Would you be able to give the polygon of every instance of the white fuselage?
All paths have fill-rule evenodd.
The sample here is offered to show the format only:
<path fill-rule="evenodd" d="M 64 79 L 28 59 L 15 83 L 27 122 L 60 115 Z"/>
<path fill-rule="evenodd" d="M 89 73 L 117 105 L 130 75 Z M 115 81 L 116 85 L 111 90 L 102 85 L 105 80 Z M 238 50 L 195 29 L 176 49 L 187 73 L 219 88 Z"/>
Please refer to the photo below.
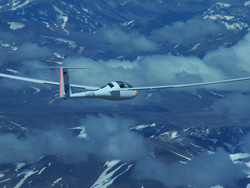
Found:
<path fill-rule="evenodd" d="M 127 88 L 122 86 L 127 83 L 121 82 L 112 82 L 101 88 L 100 89 L 92 91 L 88 91 L 77 93 L 72 94 L 71 93 L 70 98 L 98 98 L 112 100 L 124 100 L 131 99 L 137 96 L 138 94 L 139 93 L 135 90 L 124 90 L 120 91 L 121 88 Z"/>

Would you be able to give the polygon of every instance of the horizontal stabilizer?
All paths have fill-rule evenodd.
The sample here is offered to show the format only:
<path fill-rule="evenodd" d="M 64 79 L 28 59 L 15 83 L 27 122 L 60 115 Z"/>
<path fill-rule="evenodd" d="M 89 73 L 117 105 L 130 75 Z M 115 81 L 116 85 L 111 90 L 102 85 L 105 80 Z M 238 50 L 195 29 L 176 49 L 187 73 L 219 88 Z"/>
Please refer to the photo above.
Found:
<path fill-rule="evenodd" d="M 58 67 L 44 66 L 40 66 L 37 68 L 50 69 L 62 69 L 60 68 L 67 69 L 89 69 L 91 68 L 77 67 Z"/>

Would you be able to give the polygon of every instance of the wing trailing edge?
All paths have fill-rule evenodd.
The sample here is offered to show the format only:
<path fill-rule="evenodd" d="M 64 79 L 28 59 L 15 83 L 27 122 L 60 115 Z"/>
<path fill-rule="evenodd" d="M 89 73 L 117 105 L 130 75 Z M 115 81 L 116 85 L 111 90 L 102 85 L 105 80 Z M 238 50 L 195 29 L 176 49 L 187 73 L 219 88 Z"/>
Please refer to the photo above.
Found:
<path fill-rule="evenodd" d="M 6 74 L 0 73 L 0 77 L 8 78 L 22 81 L 37 83 L 41 84 L 52 85 L 59 86 L 59 82 L 48 81 L 44 80 L 37 79 L 24 77 L 13 75 Z M 71 87 L 75 88 L 84 89 L 94 90 L 99 89 L 99 87 L 89 86 L 73 84 L 71 84 Z"/>
<path fill-rule="evenodd" d="M 223 80 L 207 82 L 196 83 L 186 84 L 173 85 L 159 86 L 142 87 L 135 87 L 123 89 L 119 89 L 120 91 L 127 90 L 146 90 L 161 89 L 165 89 L 178 88 L 191 87 L 195 87 L 208 85 L 212 85 L 224 83 L 236 82 L 241 81 L 250 80 L 250 77 L 244 77 L 240 78 L 237 78 L 233 79 Z"/>

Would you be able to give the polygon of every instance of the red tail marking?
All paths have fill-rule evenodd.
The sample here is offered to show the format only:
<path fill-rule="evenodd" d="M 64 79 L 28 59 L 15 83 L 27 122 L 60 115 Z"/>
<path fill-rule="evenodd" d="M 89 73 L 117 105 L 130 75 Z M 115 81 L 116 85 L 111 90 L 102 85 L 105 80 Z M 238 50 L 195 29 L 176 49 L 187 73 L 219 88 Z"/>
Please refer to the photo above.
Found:
<path fill-rule="evenodd" d="M 59 70 L 59 97 L 61 97 L 61 67 Z"/>

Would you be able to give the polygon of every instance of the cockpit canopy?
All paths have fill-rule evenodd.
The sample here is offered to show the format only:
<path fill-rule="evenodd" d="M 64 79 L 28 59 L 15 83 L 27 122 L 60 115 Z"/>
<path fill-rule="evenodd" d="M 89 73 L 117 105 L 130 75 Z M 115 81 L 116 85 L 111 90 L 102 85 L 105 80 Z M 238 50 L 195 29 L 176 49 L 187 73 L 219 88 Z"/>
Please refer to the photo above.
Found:
<path fill-rule="evenodd" d="M 113 88 L 115 83 L 116 86 L 116 84 L 121 88 L 131 88 L 133 87 L 129 84 L 125 82 L 119 81 L 114 81 L 116 82 L 109 83 L 106 85 L 100 88 L 103 88 L 107 86 L 110 86 L 108 87 Z"/>
<path fill-rule="evenodd" d="M 121 88 L 131 88 L 133 87 L 129 84 L 125 82 L 120 81 L 116 81 L 116 82 L 120 87 Z"/>

